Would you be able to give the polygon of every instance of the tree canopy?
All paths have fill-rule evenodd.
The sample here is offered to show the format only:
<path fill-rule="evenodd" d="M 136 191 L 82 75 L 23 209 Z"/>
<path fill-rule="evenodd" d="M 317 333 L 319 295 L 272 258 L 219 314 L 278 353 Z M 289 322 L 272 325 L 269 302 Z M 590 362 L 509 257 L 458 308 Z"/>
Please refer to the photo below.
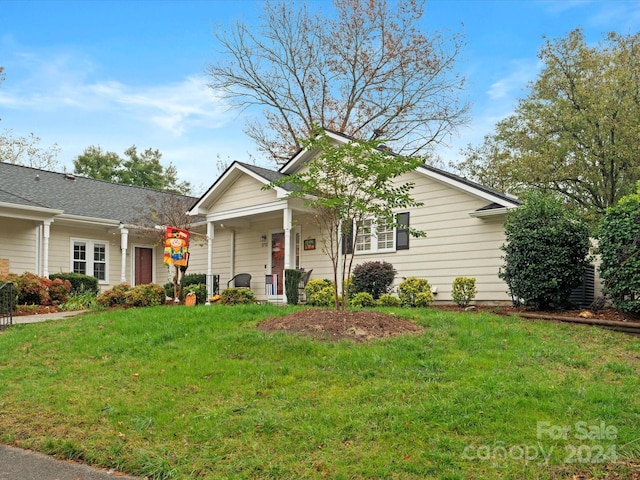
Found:
<path fill-rule="evenodd" d="M 608 34 L 598 45 L 590 46 L 578 28 L 564 38 L 546 41 L 538 55 L 544 67 L 530 87 L 529 95 L 519 101 L 514 113 L 496 124 L 495 133 L 485 137 L 484 144 L 466 149 L 466 161 L 457 166 L 462 174 L 489 186 L 518 195 L 529 190 L 557 193 L 589 219 L 596 220 L 623 196 L 633 191 L 636 181 L 640 176 L 640 163 L 637 158 L 640 143 L 640 32 L 633 35 Z"/>
<path fill-rule="evenodd" d="M 424 11 L 424 0 L 399 0 L 392 5 L 385 0 L 334 0 L 331 12 L 312 11 L 308 3 L 283 1 L 265 2 L 259 27 L 240 22 L 227 29 L 220 29 L 216 35 L 223 55 L 219 61 L 209 67 L 210 86 L 242 109 L 255 106 L 263 107 L 263 119 L 248 122 L 245 132 L 256 142 L 258 149 L 277 162 L 286 160 L 301 147 L 300 139 L 311 137 L 314 124 L 359 138 L 384 137 L 395 152 L 406 154 L 427 154 L 466 120 L 467 104 L 458 97 L 465 81 L 453 71 L 462 48 L 461 36 L 422 31 L 420 24 Z"/>
<path fill-rule="evenodd" d="M 171 164 L 166 168 L 160 162 L 162 155 L 160 151 L 149 148 L 140 154 L 135 145 L 124 152 L 126 158 L 122 159 L 116 152 L 104 152 L 100 146 L 90 146 L 73 161 L 75 173 L 101 180 L 143 187 L 155 190 L 184 194 L 189 194 L 191 189 L 190 182 L 178 182 L 177 169 Z"/>
<path fill-rule="evenodd" d="M 58 164 L 57 156 L 61 150 L 56 143 L 48 147 L 41 146 L 41 138 L 32 133 L 27 136 L 15 136 L 11 130 L 4 130 L 0 135 L 0 161 L 27 166 L 29 167 L 50 170 L 55 168 Z"/>

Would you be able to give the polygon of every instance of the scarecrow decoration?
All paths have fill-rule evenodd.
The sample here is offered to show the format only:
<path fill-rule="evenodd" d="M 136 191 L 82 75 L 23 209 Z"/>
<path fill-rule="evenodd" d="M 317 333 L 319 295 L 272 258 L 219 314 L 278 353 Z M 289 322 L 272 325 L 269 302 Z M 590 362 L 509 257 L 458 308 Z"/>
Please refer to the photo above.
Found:
<path fill-rule="evenodd" d="M 164 263 L 168 265 L 173 265 L 177 267 L 187 267 L 189 254 L 188 252 L 189 238 L 189 231 L 173 227 L 167 227 L 166 229 L 164 247 Z"/>

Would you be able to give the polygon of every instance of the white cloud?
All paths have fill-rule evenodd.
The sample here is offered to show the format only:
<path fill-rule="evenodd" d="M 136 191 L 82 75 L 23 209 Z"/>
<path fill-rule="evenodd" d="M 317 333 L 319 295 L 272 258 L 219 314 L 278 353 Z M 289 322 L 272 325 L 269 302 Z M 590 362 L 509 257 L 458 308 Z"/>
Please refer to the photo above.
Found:
<path fill-rule="evenodd" d="M 192 76 L 165 84 L 145 85 L 129 85 L 115 80 L 99 81 L 90 79 L 99 69 L 91 58 L 71 49 L 34 53 L 21 48 L 15 48 L 12 55 L 3 61 L 8 78 L 0 90 L 0 106 L 9 109 L 20 110 L 25 113 L 57 112 L 61 117 L 93 112 L 97 115 L 119 116 L 123 122 L 129 119 L 152 128 L 161 128 L 171 135 L 180 136 L 195 126 L 208 129 L 220 128 L 232 117 L 224 101 L 207 86 L 204 77 Z M 7 38 L 2 38 L 0 45 L 8 43 Z"/>
<path fill-rule="evenodd" d="M 540 70 L 542 66 L 540 62 L 536 60 L 526 59 L 528 60 L 511 60 L 512 68 L 511 72 L 491 84 L 487 92 L 490 99 L 495 100 L 512 99 L 514 96 L 523 94 L 528 82 L 532 81 Z"/>

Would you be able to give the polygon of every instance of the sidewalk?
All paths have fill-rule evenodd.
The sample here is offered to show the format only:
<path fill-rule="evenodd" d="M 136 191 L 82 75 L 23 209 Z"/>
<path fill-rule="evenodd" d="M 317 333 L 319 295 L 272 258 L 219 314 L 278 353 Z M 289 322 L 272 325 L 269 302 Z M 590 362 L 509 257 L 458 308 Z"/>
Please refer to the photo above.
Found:
<path fill-rule="evenodd" d="M 51 313 L 46 314 L 28 315 L 12 316 L 12 324 L 24 324 L 40 322 L 50 320 L 56 320 L 79 315 L 85 312 L 87 310 L 82 310 L 80 311 L 70 311 Z"/>
<path fill-rule="evenodd" d="M 0 445 L 0 480 L 107 480 L 117 478 L 128 480 L 134 480 L 138 477 L 127 476 L 111 469 L 99 469 L 77 462 L 61 460 L 51 456 L 15 447 Z M 82 314 L 84 311 L 71 311 L 46 314 L 13 317 L 13 324 L 26 324 L 66 318 Z"/>
<path fill-rule="evenodd" d="M 128 476 L 110 469 L 98 469 L 77 462 L 61 460 L 36 452 L 8 446 L 0 445 L 0 480 L 112 480 L 116 478 L 128 480 L 134 480 L 137 478 Z"/>

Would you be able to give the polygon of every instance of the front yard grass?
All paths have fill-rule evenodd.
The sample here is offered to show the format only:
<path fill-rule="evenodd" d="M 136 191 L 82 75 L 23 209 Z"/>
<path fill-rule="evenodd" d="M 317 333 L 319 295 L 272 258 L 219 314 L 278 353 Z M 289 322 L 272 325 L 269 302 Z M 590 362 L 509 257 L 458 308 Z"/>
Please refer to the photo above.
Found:
<path fill-rule="evenodd" d="M 364 343 L 315 341 L 306 337 L 263 333 L 254 327 L 260 320 L 293 312 L 297 307 L 254 306 L 160 307 L 89 314 L 60 321 L 14 326 L 0 333 L 0 441 L 156 479 L 220 478 L 443 479 L 496 478 L 543 479 L 568 478 L 585 473 L 592 479 L 614 474 L 629 479 L 640 463 L 640 339 L 591 327 L 519 319 L 482 313 L 459 313 L 427 309 L 384 309 L 424 325 L 426 333 Z"/>

